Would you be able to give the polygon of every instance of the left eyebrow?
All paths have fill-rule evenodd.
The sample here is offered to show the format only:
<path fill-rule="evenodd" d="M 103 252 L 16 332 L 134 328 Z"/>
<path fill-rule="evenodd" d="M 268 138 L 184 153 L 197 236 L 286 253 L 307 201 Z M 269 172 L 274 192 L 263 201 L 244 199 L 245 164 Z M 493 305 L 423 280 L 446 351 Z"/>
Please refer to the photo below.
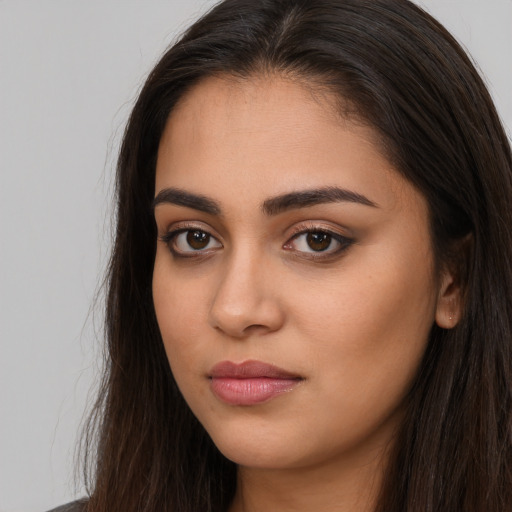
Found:
<path fill-rule="evenodd" d="M 337 187 L 326 187 L 317 189 L 305 190 L 288 193 L 265 200 L 262 206 L 263 212 L 267 215 L 272 216 L 289 210 L 303 208 L 325 203 L 344 202 L 357 203 L 366 206 L 378 208 L 378 205 L 363 195 L 353 191 Z"/>

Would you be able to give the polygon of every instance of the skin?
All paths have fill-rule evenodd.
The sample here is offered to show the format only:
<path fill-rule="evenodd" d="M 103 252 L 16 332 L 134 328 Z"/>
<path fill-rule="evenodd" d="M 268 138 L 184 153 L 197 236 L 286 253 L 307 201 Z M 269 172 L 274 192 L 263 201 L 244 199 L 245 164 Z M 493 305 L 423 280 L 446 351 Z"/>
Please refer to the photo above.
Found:
<path fill-rule="evenodd" d="M 458 291 L 451 273 L 446 270 L 435 276 L 428 220 L 428 207 L 422 195 L 393 168 L 379 150 L 372 129 L 338 117 L 330 95 L 317 95 L 299 83 L 276 76 L 238 80 L 220 76 L 202 81 L 184 96 L 168 120 L 158 151 L 155 196 L 172 187 L 214 200 L 221 212 L 209 213 L 163 200 L 154 207 L 159 236 L 154 269 L 153 292 L 156 314 L 172 372 L 186 400 L 221 452 L 239 465 L 237 494 L 230 511 L 280 510 L 369 511 L 373 506 L 389 448 L 402 415 L 402 406 L 424 352 L 433 322 L 450 329 L 458 321 Z M 226 404 L 211 391 L 209 373 L 214 364 L 227 360 L 239 363 L 252 359 L 276 365 L 302 378 L 293 389 L 259 405 L 241 406 Z M 337 187 L 365 196 L 374 206 L 346 200 L 289 209 L 271 215 L 261 208 L 267 199 L 296 191 Z M 344 239 L 332 241 L 326 251 L 313 251 L 303 231 L 329 230 Z M 212 235 L 206 247 L 194 250 L 187 242 L 187 232 L 169 236 L 176 229 L 191 229 Z"/>

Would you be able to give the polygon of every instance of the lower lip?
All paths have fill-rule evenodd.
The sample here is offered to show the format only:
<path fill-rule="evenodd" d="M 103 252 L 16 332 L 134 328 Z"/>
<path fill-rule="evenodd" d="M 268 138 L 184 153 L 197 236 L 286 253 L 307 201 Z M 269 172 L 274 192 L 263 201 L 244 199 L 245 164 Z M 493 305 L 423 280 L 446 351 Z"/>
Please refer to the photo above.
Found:
<path fill-rule="evenodd" d="M 290 391 L 299 384 L 300 379 L 282 379 L 261 377 L 253 378 L 237 378 L 213 377 L 211 380 L 211 388 L 214 394 L 221 400 L 231 405 L 253 405 L 265 402 L 282 394 Z"/>

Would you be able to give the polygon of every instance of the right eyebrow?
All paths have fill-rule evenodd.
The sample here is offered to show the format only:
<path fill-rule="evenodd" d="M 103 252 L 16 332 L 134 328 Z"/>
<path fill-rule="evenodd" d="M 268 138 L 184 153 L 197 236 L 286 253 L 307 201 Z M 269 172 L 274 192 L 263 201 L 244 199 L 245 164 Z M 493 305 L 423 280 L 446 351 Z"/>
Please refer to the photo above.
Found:
<path fill-rule="evenodd" d="M 164 188 L 158 192 L 152 203 L 152 209 L 154 210 L 158 205 L 168 203 L 201 211 L 213 215 L 221 215 L 221 209 L 218 203 L 205 196 L 191 193 L 178 188 Z"/>

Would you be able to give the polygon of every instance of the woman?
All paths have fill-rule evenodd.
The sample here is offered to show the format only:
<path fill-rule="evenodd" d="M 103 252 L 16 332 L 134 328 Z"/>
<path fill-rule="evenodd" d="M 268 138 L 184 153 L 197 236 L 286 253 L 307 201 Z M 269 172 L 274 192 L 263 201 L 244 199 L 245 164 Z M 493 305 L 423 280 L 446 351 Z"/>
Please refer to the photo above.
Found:
<path fill-rule="evenodd" d="M 148 78 L 128 122 L 118 166 L 118 200 L 116 241 L 110 267 L 107 315 L 108 366 L 96 412 L 99 441 L 93 454 L 92 428 L 85 449 L 94 471 L 88 504 L 74 505 L 90 511 L 248 511 L 260 510 L 427 511 L 503 511 L 512 503 L 511 425 L 511 371 L 512 243 L 511 239 L 512 161 L 510 147 L 485 86 L 462 49 L 438 23 L 407 0 L 225 0 L 199 21 L 165 54 Z"/>

